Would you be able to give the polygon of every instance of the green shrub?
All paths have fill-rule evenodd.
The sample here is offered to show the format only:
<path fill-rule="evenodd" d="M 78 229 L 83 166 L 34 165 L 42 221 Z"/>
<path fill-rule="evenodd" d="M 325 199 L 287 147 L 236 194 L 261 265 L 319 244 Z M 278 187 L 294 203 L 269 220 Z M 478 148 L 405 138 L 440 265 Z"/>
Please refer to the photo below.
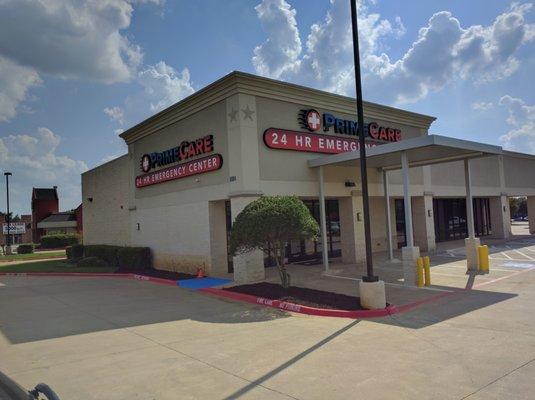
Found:
<path fill-rule="evenodd" d="M 118 257 L 118 263 L 119 269 L 126 270 L 134 270 L 141 271 L 153 268 L 152 267 L 152 255 L 149 247 L 121 247 L 117 253 Z"/>
<path fill-rule="evenodd" d="M 78 260 L 76 266 L 80 268 L 85 268 L 94 267 L 101 268 L 108 267 L 108 264 L 103 260 L 97 257 L 86 257 Z"/>
<path fill-rule="evenodd" d="M 34 252 L 35 245 L 32 243 L 28 243 L 30 244 L 22 244 L 18 245 L 17 249 L 17 253 L 20 254 L 29 254 Z"/>
<path fill-rule="evenodd" d="M 80 243 L 80 236 L 75 234 L 52 234 L 50 235 L 45 235 L 41 237 L 40 248 L 46 249 L 55 248 L 62 248 L 76 244 Z"/>
<path fill-rule="evenodd" d="M 80 244 L 74 244 L 74 245 L 66 247 L 66 255 L 69 262 L 76 262 L 84 256 L 84 245 Z"/>
<path fill-rule="evenodd" d="M 117 254 L 121 246 L 103 245 L 83 245 L 83 257 L 97 257 L 106 262 L 109 266 L 118 267 L 118 258 Z"/>

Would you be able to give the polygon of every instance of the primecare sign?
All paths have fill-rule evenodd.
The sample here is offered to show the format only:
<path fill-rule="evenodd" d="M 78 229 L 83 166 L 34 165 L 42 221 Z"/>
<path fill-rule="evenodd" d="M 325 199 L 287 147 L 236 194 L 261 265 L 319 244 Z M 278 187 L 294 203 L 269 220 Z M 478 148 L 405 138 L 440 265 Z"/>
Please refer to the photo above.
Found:
<path fill-rule="evenodd" d="M 311 133 L 274 128 L 270 128 L 265 131 L 263 138 L 267 147 L 275 149 L 282 149 L 307 152 L 334 154 L 351 151 L 359 151 L 360 147 L 358 139 L 352 137 L 358 137 L 358 125 L 356 121 L 339 118 L 329 113 L 320 114 L 316 109 L 302 109 L 298 115 L 298 121 L 300 126 Z M 401 140 L 401 129 L 382 126 L 376 122 L 370 122 L 364 127 L 365 133 L 368 138 L 366 147 L 372 147 L 385 142 L 396 142 Z M 342 136 L 313 133 L 321 130 L 325 133 L 333 132 Z"/>
<path fill-rule="evenodd" d="M 24 222 L 11 222 L 9 225 L 9 234 L 17 235 L 18 234 L 25 234 L 26 232 L 26 223 Z M 8 225 L 7 223 L 3 223 L 3 225 L 2 230 L 4 235 L 8 235 Z"/>
<path fill-rule="evenodd" d="M 140 167 L 144 174 L 136 177 L 135 182 L 137 188 L 143 187 L 217 170 L 221 168 L 223 160 L 221 154 L 214 154 L 199 158 L 196 157 L 213 152 L 214 148 L 214 144 L 213 135 L 207 135 L 193 141 L 184 141 L 177 146 L 161 152 L 154 152 L 142 155 L 140 162 Z M 157 168 L 165 166 L 175 164 L 169 167 L 152 171 Z"/>

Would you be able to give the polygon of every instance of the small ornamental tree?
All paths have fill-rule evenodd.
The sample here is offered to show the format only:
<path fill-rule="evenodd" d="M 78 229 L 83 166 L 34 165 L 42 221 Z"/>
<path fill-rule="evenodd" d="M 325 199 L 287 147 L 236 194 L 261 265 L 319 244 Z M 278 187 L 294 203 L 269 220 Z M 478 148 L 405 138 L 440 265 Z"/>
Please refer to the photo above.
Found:
<path fill-rule="evenodd" d="M 309 210 L 301 200 L 292 196 L 264 196 L 247 205 L 244 209 L 236 218 L 231 231 L 229 250 L 232 255 L 242 254 L 258 249 L 262 250 L 265 254 L 274 258 L 276 262 L 283 287 L 287 289 L 290 285 L 290 277 L 285 266 L 285 249 L 288 242 L 294 240 L 316 239 L 319 229 L 317 222 L 312 216 Z"/>

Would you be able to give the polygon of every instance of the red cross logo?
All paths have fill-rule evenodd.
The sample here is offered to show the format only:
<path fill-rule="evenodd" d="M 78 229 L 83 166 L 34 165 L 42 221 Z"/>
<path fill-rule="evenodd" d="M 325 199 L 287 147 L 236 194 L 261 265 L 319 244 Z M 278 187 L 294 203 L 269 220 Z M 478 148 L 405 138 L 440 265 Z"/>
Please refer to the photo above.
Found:
<path fill-rule="evenodd" d="M 306 116 L 307 127 L 308 125 L 309 130 L 314 131 L 318 130 L 319 129 L 321 125 L 321 121 L 320 114 L 315 110 L 309 110 Z"/>

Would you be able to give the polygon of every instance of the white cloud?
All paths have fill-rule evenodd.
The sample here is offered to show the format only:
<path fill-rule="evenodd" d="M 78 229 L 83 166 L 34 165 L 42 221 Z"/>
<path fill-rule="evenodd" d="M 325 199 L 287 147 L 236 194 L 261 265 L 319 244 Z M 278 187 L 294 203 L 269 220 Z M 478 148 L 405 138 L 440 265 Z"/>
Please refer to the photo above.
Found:
<path fill-rule="evenodd" d="M 120 31 L 130 27 L 133 8 L 129 2 L 124 0 L 90 0 L 86 1 L 70 0 L 63 1 L 3 0 L 0 3 L 0 53 L 21 65 L 33 68 L 38 72 L 65 78 L 79 78 L 107 83 L 128 81 L 132 77 L 141 61 L 142 55 L 140 48 L 129 41 Z"/>
<path fill-rule="evenodd" d="M 349 2 L 340 0 L 331 0 L 331 6 L 323 21 L 312 25 L 306 43 L 306 50 L 302 52 L 298 29 L 295 22 L 295 10 L 291 8 L 285 0 L 272 1 L 264 0 L 256 8 L 263 27 L 268 35 L 266 42 L 256 48 L 252 62 L 256 72 L 262 75 L 296 82 L 343 94 L 350 94 L 354 91 L 352 83 L 354 79 Z M 359 11 L 359 24 L 361 52 L 365 55 L 370 54 L 383 48 L 382 40 L 388 36 L 399 37 L 404 34 L 405 28 L 398 17 L 393 24 L 385 19 L 381 19 L 379 14 L 369 12 L 367 3 L 363 1 L 358 3 Z M 287 51 L 279 51 L 281 46 Z"/>
<path fill-rule="evenodd" d="M 0 56 L 0 122 L 6 121 L 12 118 L 16 115 L 19 103 L 25 100 L 29 89 L 41 83 L 41 81 L 38 75 L 33 69 L 17 65 L 11 61 Z"/>
<path fill-rule="evenodd" d="M 507 119 L 507 123 L 513 127 L 510 131 L 500 137 L 500 140 L 506 148 L 519 151 L 535 153 L 535 105 L 528 105 L 524 100 L 507 95 L 500 98 L 500 105 L 506 108 L 509 113 L 509 117 Z"/>
<path fill-rule="evenodd" d="M 493 108 L 494 104 L 492 102 L 488 102 L 480 101 L 478 102 L 474 102 L 471 104 L 471 108 L 476 111 L 485 111 L 490 109 Z"/>
<path fill-rule="evenodd" d="M 525 152 L 527 151 L 535 154 L 535 105 L 528 105 L 524 100 L 506 95 L 500 99 L 499 104 L 507 109 L 509 114 L 507 121 L 513 128 L 508 132 L 500 137 L 500 140 L 505 147 L 509 149 Z"/>
<path fill-rule="evenodd" d="M 525 21 L 525 16 L 531 9 L 533 5 L 515 3 L 488 26 L 475 25 L 463 28 L 457 18 L 447 11 L 438 12 L 429 19 L 427 26 L 421 28 L 417 39 L 400 59 L 392 61 L 386 52 L 384 39 L 400 37 L 406 30 L 398 17 L 393 23 L 370 11 L 373 2 L 363 0 L 359 4 L 359 32 L 364 85 L 367 91 L 383 94 L 397 103 L 413 102 L 424 98 L 430 91 L 438 91 L 458 77 L 479 84 L 504 78 L 514 73 L 519 64 L 514 55 L 520 47 L 535 37 L 535 26 Z M 312 25 L 304 54 L 297 56 L 273 51 L 267 55 L 269 47 L 262 45 L 262 58 L 253 57 L 253 64 L 257 73 L 300 83 L 343 94 L 352 95 L 354 91 L 354 80 L 349 5 L 347 1 L 331 0 L 331 6 L 323 22 Z M 270 13 L 257 13 L 268 36 L 266 43 L 281 41 L 273 32 L 291 32 L 287 38 L 291 49 L 298 49 L 298 35 L 294 12 L 284 0 L 276 1 L 265 0 L 256 8 L 269 6 Z"/>
<path fill-rule="evenodd" d="M 189 70 L 185 68 L 179 73 L 172 67 L 168 65 L 165 62 L 161 61 L 156 64 L 148 66 L 139 72 L 137 80 L 144 87 L 144 93 L 150 104 L 150 108 L 151 112 L 156 112 L 160 111 L 174 103 L 190 95 L 195 91 L 190 80 Z"/>
<path fill-rule="evenodd" d="M 13 173 L 10 183 L 13 189 L 12 206 L 14 212 L 28 211 L 30 206 L 30 187 L 50 187 L 57 185 L 62 193 L 60 207 L 65 210 L 77 206 L 80 201 L 80 174 L 88 169 L 85 162 L 73 159 L 67 156 L 57 154 L 57 149 L 61 140 L 60 136 L 45 128 L 39 128 L 35 134 L 18 134 L 0 138 L 0 169 L 8 170 Z"/>
<path fill-rule="evenodd" d="M 114 107 L 108 107 L 104 108 L 103 112 L 107 115 L 113 120 L 117 121 L 121 126 L 124 122 L 124 113 L 122 109 L 122 108 L 116 106 Z"/>
<path fill-rule="evenodd" d="M 254 8 L 262 24 L 263 29 L 267 32 L 268 38 L 265 42 L 254 49 L 254 56 L 252 60 L 253 65 L 258 73 L 262 75 L 278 78 L 285 72 L 294 70 L 299 64 L 298 59 L 302 50 L 301 42 L 295 17 L 296 13 L 285 0 L 265 0 Z"/>

